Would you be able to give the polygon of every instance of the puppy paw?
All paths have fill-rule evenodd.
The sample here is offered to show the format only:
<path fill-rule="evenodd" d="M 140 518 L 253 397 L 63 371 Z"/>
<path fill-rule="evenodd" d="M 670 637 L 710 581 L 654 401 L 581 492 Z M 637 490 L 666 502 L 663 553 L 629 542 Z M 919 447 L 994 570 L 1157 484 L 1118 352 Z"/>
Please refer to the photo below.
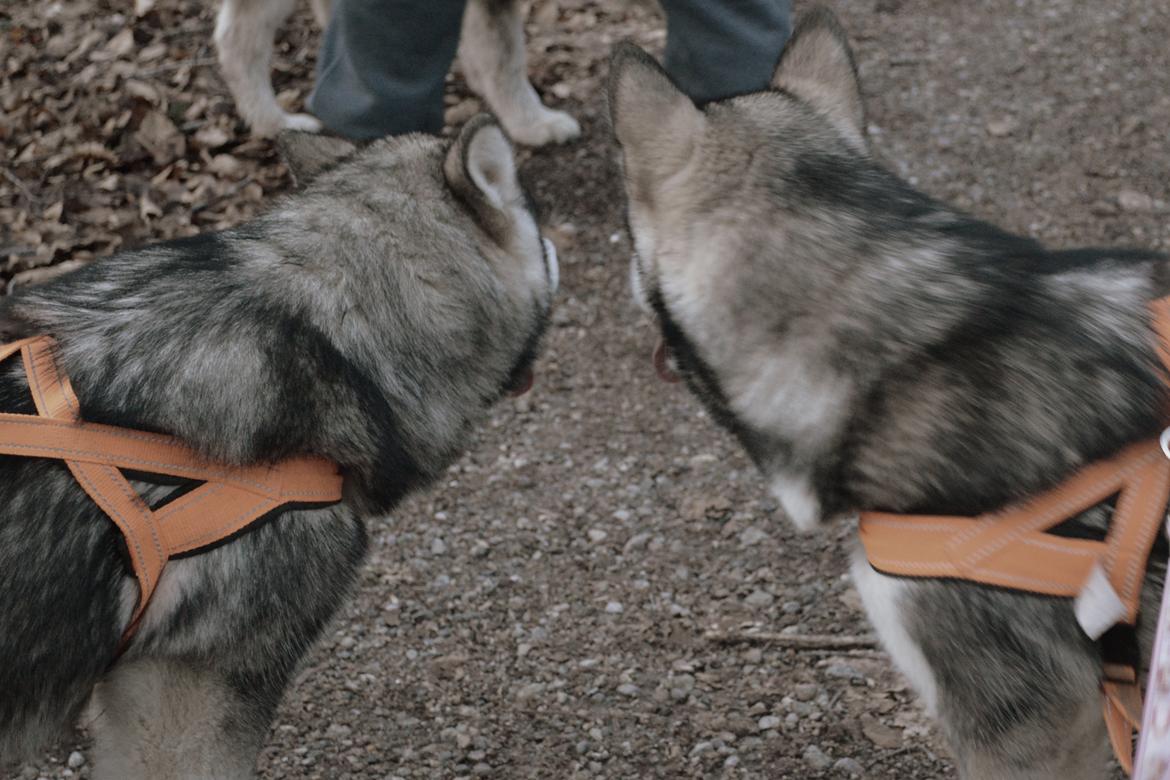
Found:
<path fill-rule="evenodd" d="M 286 114 L 283 118 L 282 130 L 294 130 L 303 132 L 318 133 L 323 130 L 323 123 L 318 119 L 308 114 L 302 113 L 295 114 Z"/>
<path fill-rule="evenodd" d="M 308 114 L 292 114 L 281 112 L 261 118 L 252 118 L 249 122 L 252 135 L 259 137 L 274 137 L 284 130 L 293 130 L 312 133 L 318 133 L 324 128 L 320 120 Z"/>
<path fill-rule="evenodd" d="M 514 127 L 506 127 L 512 140 L 523 145 L 537 147 L 552 143 L 564 143 L 578 138 L 581 134 L 580 124 L 570 115 L 562 111 L 544 109 L 535 121 L 521 123 Z"/>

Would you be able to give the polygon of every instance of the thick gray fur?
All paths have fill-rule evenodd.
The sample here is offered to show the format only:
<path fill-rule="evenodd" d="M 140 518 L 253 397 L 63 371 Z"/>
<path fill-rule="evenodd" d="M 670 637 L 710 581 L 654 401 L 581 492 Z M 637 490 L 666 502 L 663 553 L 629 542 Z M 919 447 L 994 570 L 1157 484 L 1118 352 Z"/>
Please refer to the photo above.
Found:
<path fill-rule="evenodd" d="M 170 562 L 128 651 L 115 662 L 115 651 L 138 595 L 115 529 L 58 462 L 0 457 L 0 745 L 0 763 L 23 756 L 71 725 L 94 692 L 89 727 L 96 738 L 96 778 L 248 777 L 283 687 L 352 584 L 366 546 L 363 518 L 388 512 L 406 492 L 432 482 L 458 454 L 488 407 L 526 376 L 547 318 L 555 275 L 524 193 L 517 184 L 511 149 L 495 121 L 480 116 L 452 144 L 421 136 L 381 140 L 356 153 L 341 141 L 331 155 L 324 139 L 284 144 L 302 190 L 277 202 L 264 216 L 238 227 L 119 254 L 3 303 L 0 329 L 8 338 L 50 332 L 60 343 L 60 358 L 90 420 L 175 434 L 207 457 L 233 464 L 268 462 L 306 452 L 333 459 L 345 471 L 345 500 L 334 507 L 292 509 L 218 547 Z M 0 367 L 0 411 L 32 412 L 24 374 L 16 361 Z M 148 502 L 164 498 L 174 487 L 134 475 Z"/>
<path fill-rule="evenodd" d="M 658 316 L 662 333 L 691 389 L 744 444 L 789 516 L 803 528 L 862 510 L 976 515 L 1053 486 L 1077 468 L 1160 431 L 1166 393 L 1147 304 L 1168 292 L 1166 258 L 1153 252 L 1091 249 L 1055 251 L 965 215 L 912 189 L 873 159 L 865 138 L 861 93 L 846 36 L 830 12 L 816 11 L 801 19 L 768 90 L 696 108 L 649 56 L 632 46 L 619 47 L 612 62 L 609 89 L 611 119 L 622 151 L 637 291 Z M 1070 603 L 975 586 L 884 577 L 858 559 L 853 570 L 868 612 L 890 651 L 943 724 L 966 779 L 995 780 L 1102 778 L 1108 754 L 1101 711 L 1101 649 L 1078 628 Z M 1166 549 L 1157 548 L 1143 597 L 1151 604 L 1161 593 Z M 1102 509 L 1076 522 L 1073 533 L 1106 523 Z"/>

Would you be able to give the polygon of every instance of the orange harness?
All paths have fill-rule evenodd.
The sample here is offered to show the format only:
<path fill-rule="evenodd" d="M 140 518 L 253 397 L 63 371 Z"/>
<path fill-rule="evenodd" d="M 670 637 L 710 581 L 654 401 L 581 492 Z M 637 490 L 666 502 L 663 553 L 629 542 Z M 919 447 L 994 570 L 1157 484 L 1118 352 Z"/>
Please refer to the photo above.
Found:
<path fill-rule="evenodd" d="M 55 343 L 49 336 L 39 336 L 0 346 L 0 362 L 20 352 L 37 415 L 0 413 L 0 454 L 63 460 L 81 487 L 121 530 L 140 591 L 138 603 L 122 643 L 132 634 L 159 581 L 169 558 L 203 548 L 232 536 L 273 511 L 290 504 L 328 505 L 341 500 L 342 479 L 335 465 L 319 458 L 294 458 L 270 466 L 230 467 L 212 464 L 172 437 L 82 421 L 78 399 L 54 359 Z M 154 510 L 147 506 L 119 469 L 204 481 L 203 485 Z"/>
<path fill-rule="evenodd" d="M 975 517 L 901 515 L 881 512 L 862 512 L 858 529 L 869 563 L 880 572 L 904 577 L 957 579 L 1039 594 L 1077 599 L 1077 618 L 1094 640 L 1116 625 L 1135 627 L 1148 556 L 1159 532 L 1164 527 L 1170 495 L 1170 456 L 1157 439 L 1134 444 L 1110 459 L 1090 464 L 1054 489 L 1012 507 Z M 1114 751 L 1127 772 L 1132 772 L 1132 735 L 1140 726 L 1142 704 L 1137 670 L 1130 662 L 1114 663 L 1106 658 L 1103 681 L 1105 719 Z M 1046 532 L 1113 496 L 1118 496 L 1107 535 L 1103 541 L 1062 537 Z M 1170 367 L 1170 297 L 1152 303 L 1153 323 L 1159 337 L 1158 354 L 1164 365 Z"/>

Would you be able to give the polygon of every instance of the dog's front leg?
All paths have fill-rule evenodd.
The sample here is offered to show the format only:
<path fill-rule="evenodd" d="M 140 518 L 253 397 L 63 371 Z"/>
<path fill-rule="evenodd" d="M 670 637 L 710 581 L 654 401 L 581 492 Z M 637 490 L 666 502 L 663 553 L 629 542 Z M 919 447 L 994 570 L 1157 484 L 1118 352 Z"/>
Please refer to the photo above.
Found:
<path fill-rule="evenodd" d="M 288 114 L 278 103 L 271 83 L 270 66 L 275 34 L 294 9 L 297 0 L 224 0 L 217 17 L 214 39 L 222 72 L 238 111 L 257 136 L 273 136 L 285 129 L 317 132 L 323 129 L 320 121 L 307 114 Z"/>
<path fill-rule="evenodd" d="M 253 777 L 256 758 L 268 731 L 272 705 L 279 698 L 279 691 L 265 695 L 247 694 L 210 669 L 177 660 L 140 659 L 118 664 L 95 690 L 89 726 L 95 738 L 94 780 L 242 780 Z"/>
<path fill-rule="evenodd" d="M 491 109 L 498 117 L 512 140 L 530 146 L 539 146 L 552 142 L 561 143 L 580 136 L 580 128 L 576 120 L 567 113 L 545 107 L 527 78 L 525 42 L 521 4 L 518 0 L 469 0 L 464 16 L 459 54 L 464 74 L 470 87 L 484 98 Z"/>

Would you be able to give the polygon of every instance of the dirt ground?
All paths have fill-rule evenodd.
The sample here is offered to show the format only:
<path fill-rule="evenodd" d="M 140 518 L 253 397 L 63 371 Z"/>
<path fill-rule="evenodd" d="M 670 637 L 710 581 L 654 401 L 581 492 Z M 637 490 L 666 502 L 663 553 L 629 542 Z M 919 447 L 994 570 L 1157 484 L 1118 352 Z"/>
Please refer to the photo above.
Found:
<path fill-rule="evenodd" d="M 882 652 L 867 645 L 868 629 L 845 571 L 852 530 L 846 523 L 803 538 L 787 525 L 746 460 L 683 390 L 658 383 L 650 364 L 653 324 L 629 302 L 621 198 L 599 89 L 610 44 L 626 36 L 660 50 L 664 24 L 654 8 L 612 0 L 537 0 L 529 24 L 532 79 L 551 104 L 568 107 L 583 121 L 584 141 L 524 155 L 524 173 L 562 254 L 563 292 L 532 395 L 500 408 L 443 483 L 372 526 L 372 553 L 355 594 L 286 696 L 259 762 L 263 778 L 758 778 L 955 778 L 945 747 Z M 869 110 L 869 134 L 879 157 L 918 187 L 993 221 L 1057 245 L 1114 243 L 1170 250 L 1170 6 L 1159 0 L 984 0 L 978 4 L 921 0 L 834 0 L 855 44 Z M 135 22 L 129 0 L 0 5 L 0 285 L 36 282 L 60 266 L 147 242 L 241 222 L 290 184 L 270 142 L 250 140 L 232 109 L 211 52 L 212 3 L 166 0 Z M 298 105 L 310 88 L 317 34 L 305 8 L 281 36 L 274 80 L 290 105 Z M 16 772 L 22 778 L 88 776 L 84 736 Z M 856 639 L 857 649 L 792 647 L 794 634 Z M 477 106 L 456 78 L 448 95 L 452 121 L 465 119 Z"/>

